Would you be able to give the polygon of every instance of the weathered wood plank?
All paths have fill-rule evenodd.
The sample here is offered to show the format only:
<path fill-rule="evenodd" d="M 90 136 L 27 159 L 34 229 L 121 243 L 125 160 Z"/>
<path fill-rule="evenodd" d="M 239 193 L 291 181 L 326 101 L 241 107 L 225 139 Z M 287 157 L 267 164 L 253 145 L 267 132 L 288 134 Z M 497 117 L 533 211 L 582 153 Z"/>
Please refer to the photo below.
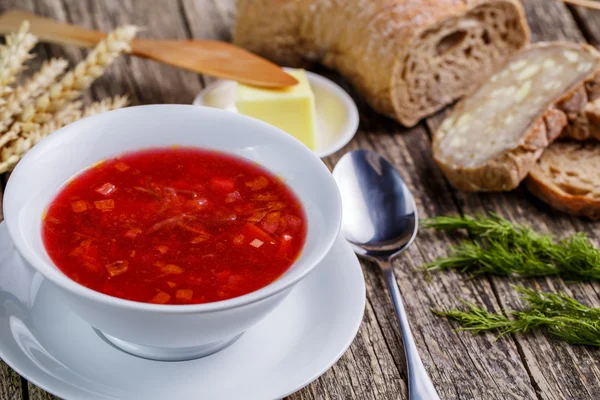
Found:
<path fill-rule="evenodd" d="M 31 383 L 29 383 L 28 388 L 29 399 L 34 400 L 61 400 L 60 398 L 53 395 L 36 386 Z"/>
<path fill-rule="evenodd" d="M 231 40 L 236 10 L 235 4 L 235 0 L 204 0 L 200 1 L 190 0 L 179 0 L 181 3 L 181 12 L 186 23 L 193 38 L 202 39 L 230 41 Z"/>
<path fill-rule="evenodd" d="M 180 0 L 180 11 L 184 20 L 186 23 L 186 27 L 191 37 L 198 39 L 204 39 L 230 41 L 232 37 L 232 33 L 235 21 L 235 15 L 236 11 L 235 0 L 204 0 L 200 1 L 190 0 Z M 202 76 L 202 80 L 205 86 L 216 79 L 208 76 Z"/>
<path fill-rule="evenodd" d="M 577 346 L 570 346 L 538 333 L 527 335 L 517 335 L 516 340 L 521 356 L 526 365 L 539 397 L 545 399 L 594 399 L 600 397 L 600 364 L 598 360 L 599 351 Z M 540 231 L 551 232 L 559 236 L 570 235 L 579 230 L 584 230 L 597 237 L 598 229 L 591 223 L 556 212 L 526 192 L 522 187 L 510 193 L 492 194 L 472 194 L 456 193 L 456 197 L 463 212 L 469 214 L 479 212 L 494 211 L 516 222 L 530 224 Z M 547 40 L 568 40 L 583 41 L 582 35 L 571 16 L 561 2 L 545 2 L 530 0 L 524 2 L 534 41 Z M 563 291 L 590 305 L 599 306 L 598 283 L 565 284 L 561 279 L 542 279 L 530 280 L 491 278 L 492 285 L 504 310 L 517 309 L 523 306 L 509 284 L 525 284 L 552 291 Z M 437 116 L 429 119 L 428 124 L 431 130 L 435 129 L 441 119 Z"/>
<path fill-rule="evenodd" d="M 0 359 L 0 399 L 5 400 L 21 400 L 22 398 L 21 377 L 3 362 Z"/>
<path fill-rule="evenodd" d="M 569 6 L 569 8 L 588 42 L 597 47 L 600 45 L 600 26 L 597 25 L 600 20 L 600 11 L 578 6 Z"/>

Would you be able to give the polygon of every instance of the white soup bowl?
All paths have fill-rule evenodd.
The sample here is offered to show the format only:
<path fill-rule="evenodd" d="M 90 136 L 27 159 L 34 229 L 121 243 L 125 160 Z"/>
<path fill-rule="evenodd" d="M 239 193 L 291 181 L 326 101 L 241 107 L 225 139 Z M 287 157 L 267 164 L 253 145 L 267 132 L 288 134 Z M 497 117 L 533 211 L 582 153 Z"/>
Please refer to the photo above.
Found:
<path fill-rule="evenodd" d="M 308 148 L 286 133 L 261 121 L 225 111 L 203 107 L 179 105 L 150 105 L 121 109 L 86 118 L 60 129 L 34 147 L 17 166 L 11 176 L 4 195 L 4 214 L 9 233 L 18 251 L 27 263 L 58 288 L 72 310 L 115 346 L 139 356 L 163 360 L 181 360 L 204 356 L 225 347 L 278 306 L 296 285 L 314 269 L 329 251 L 338 235 L 341 223 L 341 201 L 337 187 L 327 168 Z M 304 207 L 308 227 L 306 240 L 301 256 L 278 280 L 256 291 L 236 298 L 211 303 L 190 305 L 161 305 L 131 301 L 106 295 L 80 285 L 61 272 L 49 258 L 42 241 L 42 217 L 45 210 L 66 182 L 93 164 L 126 152 L 175 145 L 212 149 L 244 157 L 256 162 L 282 178 L 295 193 Z"/>

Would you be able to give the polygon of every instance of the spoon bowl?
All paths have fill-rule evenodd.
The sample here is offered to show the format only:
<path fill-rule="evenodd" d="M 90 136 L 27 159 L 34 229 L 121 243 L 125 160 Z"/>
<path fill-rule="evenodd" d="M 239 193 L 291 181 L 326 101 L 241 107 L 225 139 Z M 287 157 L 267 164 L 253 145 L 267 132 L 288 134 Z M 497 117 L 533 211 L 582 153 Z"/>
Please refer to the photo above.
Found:
<path fill-rule="evenodd" d="M 418 218 L 414 198 L 397 170 L 384 158 L 370 150 L 356 150 L 344 155 L 335 167 L 332 173 L 341 192 L 343 213 L 342 232 L 357 254 L 377 263 L 383 272 L 397 315 L 402 335 L 407 363 L 409 395 L 409 400 L 439 400 L 437 393 L 420 359 L 392 266 L 392 259 L 400 254 L 410 246 L 416 237 L 418 226 Z"/>
<path fill-rule="evenodd" d="M 333 174 L 342 194 L 342 203 L 345 214 L 343 219 L 342 230 L 345 237 L 351 244 L 357 254 L 373 259 L 382 259 L 386 260 L 399 254 L 411 245 L 415 238 L 418 230 L 418 218 L 413 196 L 397 171 L 388 161 L 374 152 L 366 150 L 357 150 L 344 155 L 334 170 Z"/>

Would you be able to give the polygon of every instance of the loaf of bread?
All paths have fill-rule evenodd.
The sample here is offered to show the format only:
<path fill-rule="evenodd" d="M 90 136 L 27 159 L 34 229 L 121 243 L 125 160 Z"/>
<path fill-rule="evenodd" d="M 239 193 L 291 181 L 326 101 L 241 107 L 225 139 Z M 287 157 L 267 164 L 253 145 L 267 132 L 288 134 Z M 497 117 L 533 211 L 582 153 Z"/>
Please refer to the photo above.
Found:
<path fill-rule="evenodd" d="M 546 149 L 541 157 L 531 170 L 529 175 L 525 181 L 526 187 L 535 195 L 555 208 L 574 215 L 583 216 L 596 220 L 600 218 L 600 142 L 593 141 L 587 142 L 557 141 Z"/>
<path fill-rule="evenodd" d="M 338 71 L 352 83 L 376 111 L 394 117 L 403 125 L 410 126 L 474 89 L 475 85 L 489 75 L 511 55 L 524 46 L 529 40 L 529 32 L 519 0 L 243 0 L 238 0 L 238 17 L 233 42 L 283 65 L 303 67 L 316 61 Z"/>
<path fill-rule="evenodd" d="M 546 147 L 560 134 L 567 122 L 567 114 L 579 112 L 586 104 L 586 82 L 593 80 L 600 69 L 600 55 L 593 47 L 582 44 L 562 42 L 533 44 L 517 54 L 472 93 L 460 101 L 434 134 L 433 143 L 433 156 L 451 183 L 462 191 L 502 191 L 514 189 L 527 175 Z"/>

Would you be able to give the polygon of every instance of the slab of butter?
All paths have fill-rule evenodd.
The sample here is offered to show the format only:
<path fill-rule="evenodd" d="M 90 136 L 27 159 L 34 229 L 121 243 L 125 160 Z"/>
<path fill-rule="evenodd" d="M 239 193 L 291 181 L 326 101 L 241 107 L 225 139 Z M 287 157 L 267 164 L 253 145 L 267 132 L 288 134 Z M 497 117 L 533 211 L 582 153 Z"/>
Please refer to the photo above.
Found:
<path fill-rule="evenodd" d="M 295 137 L 312 150 L 316 148 L 315 100 L 304 70 L 287 71 L 298 80 L 299 84 L 289 88 L 281 89 L 267 89 L 238 84 L 237 89 L 236 106 L 239 113 L 259 119 L 279 128 Z"/>

